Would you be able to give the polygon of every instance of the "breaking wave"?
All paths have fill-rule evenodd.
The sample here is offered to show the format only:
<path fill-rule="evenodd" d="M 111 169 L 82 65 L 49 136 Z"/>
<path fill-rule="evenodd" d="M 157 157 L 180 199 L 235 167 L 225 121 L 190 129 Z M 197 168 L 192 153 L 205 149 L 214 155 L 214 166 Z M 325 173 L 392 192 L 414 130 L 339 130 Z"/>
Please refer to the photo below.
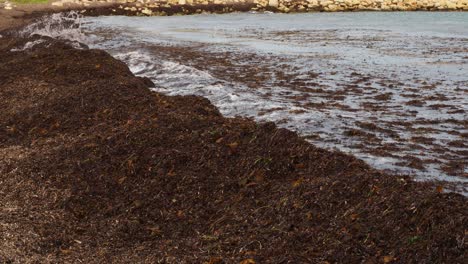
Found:
<path fill-rule="evenodd" d="M 83 43 L 87 43 L 87 37 L 82 31 L 82 20 L 83 16 L 78 12 L 74 11 L 58 13 L 45 16 L 42 17 L 17 32 L 18 37 L 29 38 L 34 36 L 49 37 L 55 39 L 63 40 L 75 48 L 82 48 L 84 47 Z M 36 45 L 43 43 L 45 40 L 35 40 L 26 43 L 23 47 L 12 49 L 12 51 L 22 51 L 33 48 Z"/>

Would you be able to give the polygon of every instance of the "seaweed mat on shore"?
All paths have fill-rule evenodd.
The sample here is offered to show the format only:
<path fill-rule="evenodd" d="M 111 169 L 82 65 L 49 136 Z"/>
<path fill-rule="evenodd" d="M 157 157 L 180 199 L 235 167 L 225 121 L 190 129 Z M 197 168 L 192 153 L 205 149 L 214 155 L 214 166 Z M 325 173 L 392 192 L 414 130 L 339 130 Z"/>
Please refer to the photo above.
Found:
<path fill-rule="evenodd" d="M 2 37 L 0 45 L 0 263 L 50 262 L 117 263 L 430 263 L 462 263 L 466 260 L 467 226 L 466 198 L 457 194 L 441 192 L 439 187 L 429 183 L 416 183 L 406 177 L 387 175 L 371 168 L 361 161 L 351 156 L 318 148 L 288 130 L 276 128 L 272 123 L 259 124 L 243 118 L 224 118 L 208 100 L 198 97 L 170 97 L 149 91 L 151 81 L 133 76 L 125 64 L 98 50 L 75 49 L 63 43 L 48 39 L 28 50 L 12 52 L 12 48 L 23 47 L 27 40 Z"/>

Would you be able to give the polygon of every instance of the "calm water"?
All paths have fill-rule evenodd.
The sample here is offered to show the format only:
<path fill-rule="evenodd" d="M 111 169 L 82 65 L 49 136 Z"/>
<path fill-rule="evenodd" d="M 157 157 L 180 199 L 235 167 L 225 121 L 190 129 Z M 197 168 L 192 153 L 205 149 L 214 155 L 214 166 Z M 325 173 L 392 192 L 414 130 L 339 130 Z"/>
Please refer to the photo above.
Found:
<path fill-rule="evenodd" d="M 150 77 L 157 85 L 156 91 L 171 95 L 200 95 L 208 98 L 227 116 L 248 116 L 260 121 L 274 121 L 280 126 L 295 130 L 317 145 L 354 154 L 378 168 L 400 174 L 411 174 L 420 180 L 437 180 L 455 183 L 459 191 L 467 192 L 468 181 L 468 12 L 430 12 L 388 13 L 367 12 L 361 13 L 256 14 L 248 13 L 162 17 L 108 17 L 86 18 L 84 28 L 91 47 L 106 49 L 114 56 L 125 61 L 136 74 Z"/>

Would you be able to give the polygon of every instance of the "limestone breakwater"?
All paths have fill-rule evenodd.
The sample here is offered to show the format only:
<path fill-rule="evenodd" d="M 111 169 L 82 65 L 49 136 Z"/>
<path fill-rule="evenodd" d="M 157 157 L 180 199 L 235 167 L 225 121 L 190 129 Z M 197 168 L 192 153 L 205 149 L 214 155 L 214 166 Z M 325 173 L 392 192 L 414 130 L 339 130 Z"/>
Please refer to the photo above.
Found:
<path fill-rule="evenodd" d="M 60 0 L 50 3 L 56 8 L 70 7 L 71 8 L 82 8 L 95 12 L 95 8 L 100 9 L 99 14 L 106 13 L 133 15 L 145 15 L 149 16 L 156 15 L 190 14 L 207 12 L 212 13 L 225 13 L 237 11 L 256 11 L 260 12 L 265 11 L 289 13 L 290 12 L 319 12 L 356 11 L 437 11 L 443 10 L 462 11 L 468 11 L 468 0 L 162 0 L 64 0 Z M 0 8 L 13 9 L 16 7 L 7 1 L 0 4 Z M 103 6 L 107 7 L 112 6 L 112 8 L 98 8 Z"/>
<path fill-rule="evenodd" d="M 293 12 L 326 11 L 330 12 L 341 11 L 360 11 L 364 10 L 375 11 L 403 11 L 426 10 L 468 10 L 468 0 L 365 0 L 235 0 L 231 1 L 217 0 L 170 0 L 166 1 L 142 0 L 123 0 L 118 2 L 122 4 L 131 4 L 135 7 L 121 7 L 128 10 L 139 11 L 145 15 L 153 15 L 153 9 L 177 7 L 181 7 L 182 12 L 192 10 L 192 8 L 186 9 L 182 7 L 198 7 L 194 11 L 201 12 L 212 9 L 217 6 L 222 8 L 215 8 L 215 11 L 222 11 L 226 12 L 235 11 L 244 11 L 247 9 L 253 11 L 272 11 L 288 13 Z M 63 0 L 56 5 L 63 5 L 63 3 L 76 2 L 90 5 L 91 1 L 73 0 Z M 164 15 L 164 13 L 156 11 L 155 15 Z M 106 0 L 101 1 L 106 3 Z"/>
<path fill-rule="evenodd" d="M 327 12 L 348 11 L 407 11 L 426 10 L 430 11 L 445 10 L 468 10 L 468 0 L 364 0 L 226 0 L 170 0 L 166 1 L 144 0 L 121 0 L 119 7 L 127 11 L 139 12 L 143 15 L 160 15 L 171 14 L 163 10 L 173 8 L 180 9 L 180 13 L 199 13 L 209 11 L 217 12 L 250 11 L 267 11 L 288 13 L 291 12 L 312 12 L 323 11 Z M 72 2 L 90 6 L 91 1 L 75 0 L 62 0 L 55 5 L 61 5 Z M 114 2 L 114 0 L 103 0 L 99 2 Z"/>

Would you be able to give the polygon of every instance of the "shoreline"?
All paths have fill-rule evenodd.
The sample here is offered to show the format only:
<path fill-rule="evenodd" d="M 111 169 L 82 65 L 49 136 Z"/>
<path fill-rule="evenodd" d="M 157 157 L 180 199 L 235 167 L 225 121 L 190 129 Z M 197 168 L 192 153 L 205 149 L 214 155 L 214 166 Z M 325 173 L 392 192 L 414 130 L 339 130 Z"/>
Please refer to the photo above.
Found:
<path fill-rule="evenodd" d="M 215 0 L 179 0 L 157 1 L 130 0 L 116 1 L 110 0 L 106 1 L 60 0 L 37 4 L 16 4 L 8 2 L 8 8 L 4 3 L 0 3 L 0 31 L 25 24 L 19 21 L 28 21 L 41 15 L 51 13 L 75 10 L 82 11 L 89 16 L 107 15 L 152 16 L 182 15 L 207 13 L 254 12 L 302 13 L 311 12 L 341 12 L 374 11 L 386 12 L 399 11 L 468 11 L 468 0 L 430 0 L 426 1 L 386 0 L 329 0 L 325 1 L 317 0 Z"/>
<path fill-rule="evenodd" d="M 466 246 L 466 197 L 452 193 L 442 193 L 439 185 L 415 182 L 406 177 L 397 177 L 378 172 L 352 156 L 317 148 L 286 129 L 278 129 L 273 123 L 259 124 L 247 119 L 222 117 L 217 109 L 206 99 L 194 96 L 166 96 L 150 91 L 151 81 L 133 76 L 125 64 L 98 50 L 76 50 L 59 41 L 45 38 L 43 43 L 29 51 L 10 52 L 11 48 L 20 47 L 29 40 L 14 39 L 6 35 L 0 39 L 0 82 L 3 113 L 0 117 L 0 123 L 4 128 L 0 134 L 1 203 L 5 205 L 0 212 L 1 234 L 9 238 L 0 242 L 0 262 L 46 261 L 125 262 L 150 262 L 163 261 L 173 263 L 205 262 L 210 263 L 256 263 L 276 262 L 286 260 L 312 263 L 373 261 L 377 263 L 392 263 L 417 261 L 462 263 Z M 39 14 L 30 9 L 23 17 L 2 19 L 15 27 L 23 25 Z"/>

